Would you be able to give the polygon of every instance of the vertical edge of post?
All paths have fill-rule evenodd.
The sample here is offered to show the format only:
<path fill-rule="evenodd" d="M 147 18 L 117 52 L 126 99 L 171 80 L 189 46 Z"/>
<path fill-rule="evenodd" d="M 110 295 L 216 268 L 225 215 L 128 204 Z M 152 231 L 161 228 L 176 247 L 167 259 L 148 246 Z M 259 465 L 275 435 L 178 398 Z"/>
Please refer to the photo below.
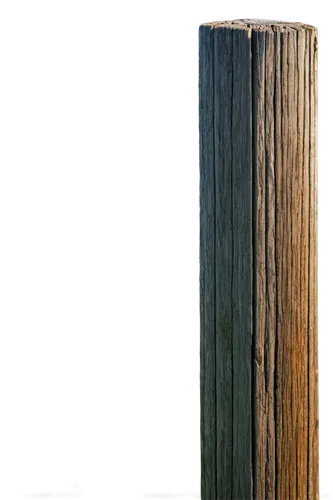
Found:
<path fill-rule="evenodd" d="M 217 486 L 216 499 L 232 499 L 232 448 L 233 444 L 232 427 L 232 411 L 233 407 L 232 394 L 232 232 L 232 187 L 231 183 L 232 175 L 232 112 L 231 108 L 232 98 L 232 29 L 224 27 L 214 29 L 215 62 L 214 66 L 215 102 L 215 181 L 216 191 L 215 195 L 216 203 L 216 382 L 217 386 L 216 397 L 217 427 Z"/>
<path fill-rule="evenodd" d="M 233 62 L 232 141 L 233 147 L 232 160 L 233 260 L 233 380 L 233 499 L 252 499 L 252 332 L 253 289 L 252 278 L 253 255 L 252 250 L 252 140 L 251 50 L 251 29 L 233 29 Z"/>
<path fill-rule="evenodd" d="M 253 469 L 254 481 L 254 497 L 258 500 L 265 500 L 266 437 L 267 420 L 266 411 L 266 385 L 264 367 L 264 351 L 266 320 L 266 263 L 265 234 L 266 230 L 265 223 L 266 204 L 265 153 L 265 31 L 252 31 L 252 44 L 253 120 L 253 233 L 254 259 L 253 263 L 254 273 L 254 321 L 253 344 L 253 362 L 254 380 L 253 395 L 256 399 L 253 407 L 255 452 Z"/>
<path fill-rule="evenodd" d="M 317 30 L 312 30 L 310 34 L 310 46 L 309 50 L 310 64 L 310 178 L 310 236 L 309 299 L 309 479 L 308 500 L 319 500 L 319 461 L 318 432 L 319 426 L 318 417 L 318 320 L 317 316 L 318 298 L 318 288 L 317 265 L 318 254 L 317 247 L 317 208 L 318 204 L 317 195 Z"/>
<path fill-rule="evenodd" d="M 200 318 L 200 366 L 201 432 L 201 462 L 202 466 L 201 485 L 201 494 L 203 499 L 216 498 L 216 384 L 215 361 L 216 356 L 215 341 L 215 192 L 214 137 L 214 70 L 213 66 L 214 50 L 214 33 L 210 26 L 200 26 L 199 31 L 199 110 L 200 162 Z"/>

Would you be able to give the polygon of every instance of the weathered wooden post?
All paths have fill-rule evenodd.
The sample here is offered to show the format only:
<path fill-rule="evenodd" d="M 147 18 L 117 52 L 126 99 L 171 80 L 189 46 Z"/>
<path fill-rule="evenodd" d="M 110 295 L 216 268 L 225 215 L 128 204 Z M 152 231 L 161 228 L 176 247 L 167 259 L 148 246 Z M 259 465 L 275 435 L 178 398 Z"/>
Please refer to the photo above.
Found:
<path fill-rule="evenodd" d="M 314 500 L 319 498 L 318 469 L 317 265 L 317 29 L 304 24 L 254 20 L 203 24 L 199 29 L 200 61 L 200 223 L 201 366 L 201 426 L 202 498 L 206 500 Z"/>

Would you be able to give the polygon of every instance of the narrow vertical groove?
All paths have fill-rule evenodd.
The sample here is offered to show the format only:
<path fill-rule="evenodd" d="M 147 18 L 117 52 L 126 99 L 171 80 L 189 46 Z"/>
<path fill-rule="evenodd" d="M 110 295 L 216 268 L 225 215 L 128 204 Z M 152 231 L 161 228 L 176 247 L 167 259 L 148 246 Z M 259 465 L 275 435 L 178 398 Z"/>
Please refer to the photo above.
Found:
<path fill-rule="evenodd" d="M 234 428 L 235 416 L 234 393 L 234 358 L 233 354 L 234 350 L 234 314 L 233 309 L 234 265 L 234 241 L 233 237 L 234 225 L 234 213 L 233 209 L 234 205 L 233 190 L 233 181 L 234 183 L 233 174 L 233 147 L 231 147 L 231 256 L 232 254 L 231 267 L 232 270 L 231 275 L 231 334 L 232 341 L 231 345 L 232 353 L 231 360 L 232 358 L 232 377 L 231 375 L 232 383 L 232 425 L 231 429 L 232 437 L 232 454 L 234 449 Z M 231 103 L 233 103 L 234 97 L 234 67 L 232 63 L 231 68 Z M 234 470 L 232 465 L 231 467 L 232 472 L 231 485 L 231 499 L 235 500 L 234 497 Z M 230 122 L 231 130 L 231 145 L 233 145 L 233 115 L 232 108 L 233 104 L 231 104 L 231 124 Z M 231 47 L 232 61 L 234 57 L 234 40 L 231 34 Z"/>
<path fill-rule="evenodd" d="M 297 452 L 299 437 L 299 421 L 298 416 L 299 406 L 298 379 L 301 375 L 298 370 L 299 343 L 298 334 L 297 316 L 299 305 L 299 299 L 295 276 L 296 272 L 298 253 L 298 242 L 299 228 L 297 224 L 297 212 L 296 208 L 298 187 L 297 184 L 297 165 L 296 161 L 297 155 L 297 83 L 296 79 L 297 63 L 297 30 L 292 30 L 290 34 L 290 45 L 288 55 L 288 60 L 289 66 L 288 70 L 289 88 L 289 130 L 291 157 L 291 175 L 289 180 L 290 206 L 290 286 L 290 294 L 288 298 L 291 327 L 291 340 L 289 352 L 291 360 L 290 385 L 291 399 L 291 410 L 292 440 L 293 446 L 289 446 L 289 456 L 291 456 L 292 462 L 290 486 L 291 484 L 291 500 L 297 500 L 298 476 L 298 467 Z"/>
<path fill-rule="evenodd" d="M 311 493 L 311 480 L 309 476 L 310 474 L 310 459 L 309 461 L 310 453 L 310 420 L 310 375 L 309 375 L 311 366 L 310 365 L 310 320 L 309 313 L 311 304 L 310 304 L 309 281 L 308 282 L 308 316 L 307 320 L 308 344 L 308 357 L 307 361 L 308 375 L 307 385 L 308 409 L 308 434 L 307 465 L 308 473 L 307 490 L 308 498 Z M 309 61 L 307 56 L 308 46 L 308 33 L 305 33 L 304 68 L 304 100 L 308 99 L 307 91 L 308 87 L 308 74 L 305 70 L 309 68 Z M 306 147 L 306 139 L 309 139 L 309 129 L 308 132 L 308 138 L 306 132 L 306 121 L 309 110 L 304 108 L 304 151 Z M 307 214 L 309 222 L 308 227 L 308 241 L 310 246 L 311 231 L 310 222 L 310 192 L 309 194 L 308 212 Z M 307 269 L 308 279 L 310 276 L 310 261 L 311 253 L 309 249 L 308 254 L 308 264 Z M 308 167 L 307 177 L 306 181 L 311 185 L 310 180 L 310 170 Z"/>
<path fill-rule="evenodd" d="M 267 30 L 265 34 L 265 107 L 265 178 L 266 190 L 265 213 L 265 237 L 266 291 L 266 313 L 265 336 L 265 376 L 266 398 L 266 460 L 265 483 L 265 499 L 275 498 L 275 452 L 274 387 L 275 331 L 276 274 L 274 266 L 275 258 L 275 191 L 274 187 L 275 179 L 274 165 L 275 159 L 274 139 L 275 131 L 274 107 L 275 64 L 274 60 L 275 52 L 274 35 L 273 30 Z"/>
<path fill-rule="evenodd" d="M 255 279 L 254 298 L 253 298 L 255 313 L 255 328 L 253 358 L 252 364 L 254 373 L 254 396 L 255 401 L 254 408 L 255 456 L 254 488 L 256 492 L 256 499 L 265 500 L 265 483 L 267 444 L 266 440 L 267 418 L 267 412 L 265 366 L 265 339 L 266 317 L 266 303 L 265 299 L 266 291 L 266 243 L 265 239 L 266 227 L 265 213 L 266 209 L 266 191 L 265 168 L 266 159 L 265 148 L 265 31 L 253 32 L 253 97 L 254 103 L 252 107 L 253 119 L 253 170 L 254 174 L 253 185 L 253 221 L 255 237 L 253 244 L 254 254 L 253 258 Z"/>
<path fill-rule="evenodd" d="M 298 61 L 298 34 L 296 30 L 295 35 L 295 63 L 297 79 L 295 83 L 295 106 L 296 104 L 295 116 L 297 135 L 295 169 L 294 173 L 296 182 L 297 180 L 296 203 L 295 209 L 297 212 L 297 244 L 298 246 L 296 282 L 297 299 L 301 301 L 301 293 L 299 280 L 300 266 L 300 241 L 301 222 L 298 217 L 299 211 L 299 203 L 303 203 L 300 199 L 300 194 L 302 187 L 299 181 L 300 177 L 299 171 L 296 171 L 299 158 L 298 146 L 299 138 L 298 130 L 299 124 L 299 118 L 298 113 L 300 104 L 299 99 L 299 80 L 298 76 L 299 72 Z M 300 467 L 301 456 L 302 450 L 300 445 L 303 444 L 302 428 L 304 419 L 303 412 L 304 409 L 301 403 L 299 417 L 300 427 L 298 430 L 298 439 L 299 443 L 296 450 L 296 464 L 297 468 L 296 473 L 296 478 L 297 482 L 296 489 L 298 497 L 302 496 L 301 491 L 304 486 L 303 477 L 303 472 Z M 301 302 L 296 310 L 296 321 L 297 343 L 297 348 L 301 339 L 300 332 L 300 323 L 299 319 L 301 314 Z M 300 399 L 302 400 L 302 388 L 296 375 L 296 384 Z M 301 368 L 301 364 L 303 361 L 303 347 L 299 356 L 301 363 L 299 363 L 299 359 L 297 359 L 297 370 Z"/>
<path fill-rule="evenodd" d="M 252 220 L 252 256 L 253 278 L 252 288 L 253 300 L 252 306 L 253 310 L 252 348 L 251 353 L 252 359 L 251 370 L 252 368 L 251 379 L 252 386 L 251 391 L 253 396 L 255 393 L 255 356 L 256 334 L 256 288 L 257 284 L 256 275 L 256 250 L 255 246 L 256 238 L 256 233 L 255 216 L 256 211 L 255 188 L 256 177 L 255 170 L 255 133 L 254 110 L 256 106 L 254 91 L 254 75 L 255 71 L 254 66 L 254 37 L 251 35 L 251 86 L 252 108 L 252 190 L 252 211 L 253 215 Z M 255 409 L 256 401 L 254 397 L 252 397 L 252 479 L 252 491 L 254 500 L 257 498 L 256 485 L 256 442 Z"/>
<path fill-rule="evenodd" d="M 309 118 L 310 112 L 308 108 L 304 108 L 304 164 L 307 165 L 307 173 L 308 177 L 307 181 L 311 190 L 311 170 L 309 162 L 310 128 L 309 123 L 310 119 Z M 304 93 L 306 102 L 309 102 L 309 73 L 310 69 L 309 40 L 309 33 L 305 33 L 305 47 L 304 70 Z M 311 378 L 310 371 L 311 367 L 310 360 L 310 317 L 311 315 L 310 310 L 311 306 L 310 295 L 311 297 L 310 287 L 308 287 L 308 345 L 309 343 L 308 352 L 308 392 L 308 407 L 310 410 L 311 400 L 310 387 L 311 383 L 310 376 Z M 307 452 L 308 458 L 308 467 L 309 475 L 310 477 L 310 460 L 311 446 L 310 442 L 311 430 L 311 420 L 309 412 L 308 429 L 308 448 Z M 311 208 L 310 198 L 309 200 L 307 217 L 309 221 L 308 228 L 308 240 L 310 246 L 311 236 L 311 228 L 310 224 Z M 309 477 L 308 481 L 308 499 L 313 492 L 312 485 L 312 478 Z M 307 271 L 310 278 L 311 256 L 311 251 L 309 247 L 308 254 L 309 252 L 309 259 Z M 310 192 L 308 196 L 312 196 Z"/>
<path fill-rule="evenodd" d="M 275 154 L 274 161 L 274 183 L 275 201 L 274 205 L 275 213 L 275 256 L 274 263 L 276 279 L 275 321 L 275 342 L 274 365 L 274 417 L 275 449 L 275 456 L 274 460 L 275 464 L 275 494 L 278 499 L 278 490 L 278 396 L 278 332 L 278 302 L 277 298 L 279 293 L 278 268 L 277 261 L 278 220 L 277 195 L 277 175 L 278 151 L 277 147 L 279 143 L 277 138 L 279 133 L 281 133 L 278 129 L 279 122 L 278 117 L 278 86 L 280 82 L 279 80 L 280 50 L 280 33 L 276 31 L 274 32 L 275 46 L 275 73 L 274 96 L 274 121 L 275 125 L 274 136 L 274 150 Z"/>
<path fill-rule="evenodd" d="M 308 268 L 309 282 L 308 305 L 308 358 L 307 368 L 308 372 L 308 385 L 309 389 L 308 394 L 308 431 L 307 462 L 308 476 L 311 472 L 310 455 L 310 436 L 311 432 L 310 425 L 310 412 L 311 404 L 310 400 L 311 396 L 310 391 L 310 351 L 310 325 L 311 317 L 310 313 L 311 309 L 310 296 L 311 259 L 312 257 L 311 252 L 311 244 L 309 250 L 309 257 Z M 310 99 L 310 94 L 308 91 L 307 98 L 308 118 L 309 123 L 307 136 L 308 138 L 308 149 L 310 149 L 311 137 L 310 138 L 311 130 L 311 117 L 310 108 L 311 104 Z M 311 65 L 310 61 L 311 55 L 310 44 L 311 46 L 311 38 L 308 32 L 308 52 L 307 57 L 308 69 L 307 73 L 308 75 L 308 90 L 310 86 L 310 71 Z M 309 158 L 308 180 L 309 186 L 309 198 L 311 195 L 311 180 L 310 157 Z M 307 495 L 308 500 L 313 500 L 311 486 L 311 482 L 308 480 Z M 309 221 L 311 220 L 311 204 L 309 201 L 308 212 Z M 311 226 L 309 222 L 308 231 L 309 243 L 311 240 Z"/>
<path fill-rule="evenodd" d="M 269 478 L 268 476 L 269 458 L 269 396 L 270 398 L 268 383 L 268 362 L 269 337 L 268 333 L 269 323 L 269 282 L 268 284 L 269 263 L 268 258 L 269 230 L 268 226 L 269 210 L 268 171 L 269 167 L 268 162 L 268 146 L 267 142 L 268 129 L 267 125 L 268 91 L 267 54 L 268 32 L 264 33 L 265 40 L 264 61 L 265 61 L 264 68 L 265 73 L 264 76 L 265 80 L 264 97 L 264 105 L 265 141 L 264 147 L 265 153 L 264 175 L 265 193 L 265 210 L 264 214 L 265 224 L 265 232 L 263 237 L 265 242 L 264 248 L 265 256 L 265 319 L 264 342 L 263 350 L 264 354 L 265 405 L 266 406 L 265 425 L 265 445 L 266 449 L 265 464 L 265 478 L 264 482 L 265 486 L 264 490 L 265 494 L 264 498 L 270 498 L 269 493 Z"/>
<path fill-rule="evenodd" d="M 253 353 L 252 348 L 253 344 L 254 324 L 254 303 L 253 286 L 255 271 L 253 266 L 254 258 L 254 246 L 253 223 L 254 216 L 253 203 L 253 192 L 254 188 L 253 183 L 253 142 L 252 144 L 253 136 L 253 48 L 252 27 L 248 24 L 248 38 L 250 37 L 249 49 L 250 53 L 250 63 L 249 67 L 250 73 L 250 100 L 249 98 L 250 116 L 249 124 L 250 132 L 250 163 L 251 161 L 250 170 L 250 174 L 251 194 L 250 198 L 251 222 L 250 234 L 251 242 L 251 259 L 250 257 L 252 287 L 251 290 L 251 335 L 250 358 L 250 407 L 250 437 L 251 435 L 250 444 L 251 448 L 250 453 L 250 461 L 251 459 L 250 468 L 250 500 L 255 500 L 254 491 L 254 473 L 252 460 L 253 458 L 253 450 L 255 447 L 253 430 L 254 416 L 254 387 L 253 382 L 254 378 L 253 365 Z"/>
<path fill-rule="evenodd" d="M 253 391 L 252 382 L 253 378 L 252 373 L 253 366 L 251 361 L 252 349 L 253 319 L 253 298 L 252 294 L 253 288 L 253 277 L 254 271 L 252 266 L 253 260 L 253 236 L 252 231 L 253 209 L 252 205 L 253 193 L 253 170 L 251 150 L 252 144 L 251 138 L 253 133 L 252 126 L 252 116 L 253 112 L 252 105 L 252 38 L 252 28 L 249 27 L 246 38 L 248 45 L 249 56 L 248 65 L 248 76 L 249 80 L 248 85 L 249 86 L 248 107 L 249 116 L 248 119 L 248 157 L 250 162 L 249 171 L 249 184 L 250 188 L 249 205 L 250 216 L 248 221 L 249 223 L 249 241 L 250 253 L 248 263 L 250 269 L 249 280 L 250 278 L 249 295 L 249 309 L 250 319 L 248 327 L 249 329 L 250 338 L 248 342 L 248 360 L 250 381 L 249 382 L 249 417 L 250 421 L 248 430 L 249 434 L 249 444 L 250 448 L 248 457 L 249 463 L 248 472 L 250 476 L 249 481 L 249 498 L 253 500 L 253 494 L 252 467 L 251 465 L 253 440 L 252 431 L 252 422 L 253 416 L 252 409 Z M 248 40 L 250 37 L 250 43 Z"/>
<path fill-rule="evenodd" d="M 292 179 L 293 169 L 292 158 L 293 132 L 291 124 L 292 120 L 292 94 L 291 94 L 293 70 L 291 61 L 292 55 L 291 33 L 289 29 L 286 35 L 288 39 L 287 60 L 287 89 L 286 102 L 287 106 L 286 127 L 288 150 L 286 169 L 286 177 L 287 205 L 286 218 L 287 226 L 286 230 L 287 248 L 287 262 L 291 262 L 292 212 Z M 287 293 L 286 297 L 287 301 L 286 305 L 288 322 L 288 327 L 290 331 L 286 355 L 287 354 L 290 364 L 292 364 L 291 354 L 293 349 L 293 321 L 294 317 L 292 309 L 292 270 L 288 264 L 287 269 Z M 291 367 L 289 365 L 286 369 L 288 379 L 287 392 L 288 396 L 287 407 L 289 431 L 290 438 L 293 443 L 293 449 L 295 446 L 295 440 L 293 420 L 293 407 L 292 402 L 295 397 L 293 393 L 293 375 Z M 296 485 L 294 481 L 294 468 L 295 470 L 294 455 L 290 446 L 286 446 L 288 470 L 289 496 L 289 500 L 296 500 L 295 495 L 295 491 Z"/>
<path fill-rule="evenodd" d="M 213 211 L 214 239 L 213 247 L 214 249 L 213 253 L 214 273 L 214 340 L 215 362 L 214 390 L 215 394 L 215 422 L 214 443 L 215 465 L 215 494 L 217 497 L 217 376 L 216 372 L 217 368 L 217 320 L 216 309 L 217 305 L 216 296 L 216 276 L 217 272 L 216 249 L 216 231 L 217 227 L 216 210 L 216 160 L 215 162 L 216 154 L 216 141 L 215 136 L 216 132 L 215 115 L 215 69 L 216 65 L 215 56 L 215 34 L 213 30 L 212 35 L 212 63 L 213 67 L 212 76 L 212 90 L 213 94 L 212 97 L 214 105 L 213 106 L 213 115 L 212 119 L 213 127 L 213 155 L 214 175 L 213 179 L 214 183 L 213 190 Z"/>
<path fill-rule="evenodd" d="M 298 99 L 297 112 L 298 116 L 297 127 L 297 135 L 298 139 L 297 148 L 298 182 L 298 218 L 299 234 L 296 285 L 299 291 L 298 337 L 299 347 L 299 364 L 298 368 L 300 375 L 298 382 L 299 404 L 298 418 L 299 426 L 299 438 L 297 459 L 298 467 L 298 498 L 306 498 L 308 477 L 307 463 L 308 459 L 308 376 L 308 273 L 301 270 L 308 270 L 308 254 L 309 244 L 308 233 L 309 223 L 308 212 L 304 209 L 309 206 L 308 191 L 308 169 L 307 154 L 308 150 L 305 139 L 306 135 L 306 67 L 305 63 L 306 51 L 306 31 L 298 31 L 298 38 Z"/>
<path fill-rule="evenodd" d="M 282 235 L 280 222 L 283 215 L 282 194 L 282 164 L 284 151 L 282 139 L 282 127 L 283 105 L 282 99 L 283 77 L 282 67 L 283 41 L 284 37 L 283 32 L 277 31 L 276 34 L 277 47 L 276 76 L 276 88 L 275 101 L 276 113 L 275 117 L 276 121 L 276 141 L 275 175 L 276 199 L 275 203 L 276 211 L 276 239 L 275 243 L 276 259 L 277 288 L 276 325 L 276 345 L 275 368 L 275 396 L 276 402 L 275 406 L 276 414 L 276 478 L 275 485 L 276 495 L 279 500 L 282 488 L 281 477 L 280 473 L 282 457 L 281 450 L 281 435 L 283 411 L 282 403 L 280 399 L 281 387 L 281 377 L 283 360 L 281 356 L 282 348 L 282 342 L 280 342 L 281 328 L 281 320 L 283 320 L 283 311 L 281 278 L 282 266 L 281 254 L 282 242 Z"/>
<path fill-rule="evenodd" d="M 295 473 L 296 479 L 296 484 L 295 486 L 296 492 L 295 496 L 296 500 L 300 498 L 300 490 L 303 485 L 300 476 L 303 474 L 301 461 L 302 459 L 301 455 L 302 451 L 301 445 L 303 436 L 303 411 L 301 390 L 303 383 L 303 375 L 301 367 L 303 360 L 302 338 L 300 330 L 300 320 L 302 301 L 302 292 L 299 279 L 301 252 L 301 246 L 302 242 L 301 237 L 302 227 L 299 218 L 301 211 L 299 204 L 300 202 L 300 193 L 302 188 L 301 177 L 303 166 L 300 156 L 300 135 L 299 126 L 300 118 L 299 113 L 302 102 L 300 98 L 300 90 L 299 79 L 301 75 L 301 70 L 299 62 L 299 46 L 300 34 L 296 30 L 295 57 L 295 83 L 296 93 L 295 99 L 296 109 L 295 113 L 296 129 L 296 158 L 293 184 L 292 189 L 295 193 L 293 205 L 294 217 L 296 224 L 296 230 L 293 232 L 296 233 L 296 243 L 292 249 L 294 257 L 294 265 L 293 286 L 298 306 L 294 312 L 295 318 L 295 328 L 296 340 L 293 348 L 296 361 L 296 368 L 295 373 L 299 373 L 301 377 L 295 377 L 296 403 L 295 413 L 296 431 L 295 442 L 296 440 L 296 469 Z"/>
<path fill-rule="evenodd" d="M 292 489 L 292 475 L 293 465 L 290 446 L 293 442 L 292 409 L 292 396 L 290 375 L 292 370 L 290 352 L 291 338 L 290 307 L 291 289 L 290 274 L 291 270 L 289 263 L 291 258 L 290 245 L 290 191 L 292 160 L 291 155 L 290 113 L 291 90 L 290 71 L 290 31 L 286 31 L 283 37 L 282 55 L 282 137 L 283 151 L 281 169 L 281 206 L 282 212 L 281 221 L 281 246 L 279 250 L 279 256 L 281 260 L 281 313 L 281 349 L 280 354 L 281 380 L 281 434 L 280 438 L 281 454 L 281 489 L 280 496 L 289 500 L 293 500 Z"/>

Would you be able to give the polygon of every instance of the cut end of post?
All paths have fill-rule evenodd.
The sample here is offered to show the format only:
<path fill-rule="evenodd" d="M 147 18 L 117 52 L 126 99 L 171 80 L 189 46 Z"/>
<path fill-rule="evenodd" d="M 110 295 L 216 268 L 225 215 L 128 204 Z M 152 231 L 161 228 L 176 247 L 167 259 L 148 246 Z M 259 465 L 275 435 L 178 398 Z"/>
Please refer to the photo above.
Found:
<path fill-rule="evenodd" d="M 237 19 L 239 20 L 225 21 L 217 21 L 208 23 L 204 23 L 200 26 L 208 26 L 212 29 L 221 28 L 226 28 L 247 30 L 249 34 L 249 38 L 251 38 L 252 31 L 274 31 L 279 32 L 296 30 L 297 31 L 309 30 L 317 33 L 317 29 L 314 26 L 298 22 L 289 22 L 273 20 L 255 19 Z"/>

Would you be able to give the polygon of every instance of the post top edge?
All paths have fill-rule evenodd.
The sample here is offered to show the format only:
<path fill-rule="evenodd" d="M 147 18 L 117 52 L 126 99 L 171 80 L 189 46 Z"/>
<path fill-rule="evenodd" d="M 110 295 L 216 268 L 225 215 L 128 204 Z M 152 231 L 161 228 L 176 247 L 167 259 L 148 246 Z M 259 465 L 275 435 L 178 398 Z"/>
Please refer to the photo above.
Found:
<path fill-rule="evenodd" d="M 273 20 L 257 19 L 236 19 L 238 20 L 224 21 L 219 21 L 204 23 L 200 26 L 210 27 L 212 29 L 221 28 L 226 27 L 224 28 L 238 29 L 260 31 L 286 31 L 295 30 L 297 31 L 308 30 L 317 32 L 317 30 L 314 26 L 298 22 L 289 22 Z"/>

